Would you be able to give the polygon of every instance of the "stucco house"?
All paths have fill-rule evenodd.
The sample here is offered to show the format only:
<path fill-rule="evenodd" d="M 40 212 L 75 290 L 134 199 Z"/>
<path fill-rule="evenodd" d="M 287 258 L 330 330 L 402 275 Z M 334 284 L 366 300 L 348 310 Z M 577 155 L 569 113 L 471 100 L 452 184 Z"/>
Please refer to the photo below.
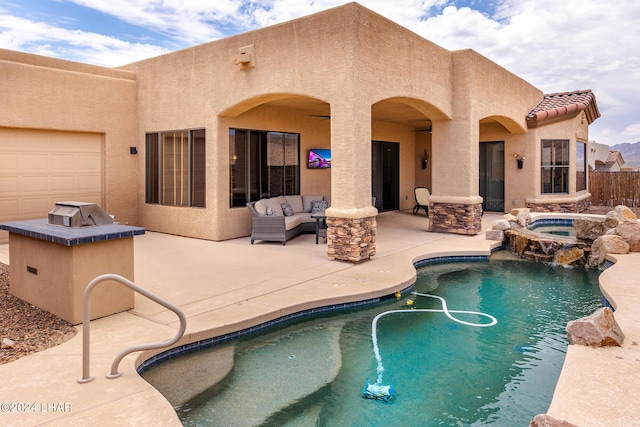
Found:
<path fill-rule="evenodd" d="M 376 215 L 381 211 L 413 208 L 413 187 L 426 185 L 431 191 L 428 230 L 472 235 L 479 234 L 482 211 L 507 212 L 514 207 L 528 207 L 533 210 L 582 211 L 590 198 L 586 183 L 588 126 L 600 116 L 594 94 L 589 90 L 547 94 L 471 49 L 448 51 L 354 2 L 302 18 L 211 42 L 117 68 L 100 67 L 0 49 L 0 222 L 44 217 L 57 200 L 96 202 L 121 222 L 141 226 L 149 230 L 212 240 L 226 240 L 250 235 L 251 223 L 246 203 L 261 197 L 288 194 L 330 194 L 332 206 L 327 210 L 329 254 L 336 259 L 363 260 L 375 254 Z M 309 168 L 306 162 L 311 149 L 331 149 L 331 168 Z"/>
<path fill-rule="evenodd" d="M 621 152 L 616 150 L 610 150 L 609 145 L 597 143 L 594 141 L 589 141 L 587 145 L 589 150 L 588 165 L 590 170 L 606 172 L 619 172 L 625 170 L 630 170 L 630 168 L 625 167 L 625 162 Z"/>

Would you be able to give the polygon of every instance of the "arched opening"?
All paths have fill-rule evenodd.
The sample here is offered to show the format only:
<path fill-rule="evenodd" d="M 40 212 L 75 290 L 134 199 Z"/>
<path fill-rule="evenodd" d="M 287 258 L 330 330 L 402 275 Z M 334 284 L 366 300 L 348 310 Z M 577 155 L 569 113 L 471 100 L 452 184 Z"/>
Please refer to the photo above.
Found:
<path fill-rule="evenodd" d="M 376 201 L 376 207 L 379 211 L 411 209 L 415 205 L 414 194 L 414 187 L 425 187 L 432 191 L 431 170 L 432 154 L 432 120 L 443 120 L 448 118 L 438 107 L 422 100 L 405 97 L 392 97 L 380 101 L 372 105 L 372 166 L 372 194 Z"/>

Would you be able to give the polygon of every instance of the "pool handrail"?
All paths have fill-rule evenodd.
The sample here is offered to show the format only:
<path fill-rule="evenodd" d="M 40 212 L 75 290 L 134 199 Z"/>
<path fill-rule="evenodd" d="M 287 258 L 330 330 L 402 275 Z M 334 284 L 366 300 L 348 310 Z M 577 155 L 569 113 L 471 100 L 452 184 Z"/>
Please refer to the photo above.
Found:
<path fill-rule="evenodd" d="M 118 367 L 121 360 L 127 355 L 135 351 L 151 350 L 170 346 L 176 343 L 183 335 L 186 329 L 186 317 L 182 311 L 176 306 L 163 299 L 125 278 L 116 274 L 103 274 L 93 279 L 86 287 L 83 294 L 83 374 L 82 378 L 78 379 L 78 383 L 87 383 L 95 379 L 90 374 L 90 296 L 91 292 L 96 285 L 105 280 L 115 280 L 137 292 L 173 311 L 178 317 L 180 321 L 180 326 L 176 335 L 171 339 L 159 342 L 139 345 L 129 347 L 121 351 L 115 358 L 112 364 L 110 373 L 105 378 L 112 379 L 120 377 L 122 373 L 118 371 Z"/>

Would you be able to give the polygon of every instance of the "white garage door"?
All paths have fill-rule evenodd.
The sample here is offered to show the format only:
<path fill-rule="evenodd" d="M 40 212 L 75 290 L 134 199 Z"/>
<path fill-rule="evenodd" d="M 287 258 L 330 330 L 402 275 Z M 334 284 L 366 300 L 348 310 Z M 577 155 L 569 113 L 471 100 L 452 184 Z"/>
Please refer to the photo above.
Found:
<path fill-rule="evenodd" d="M 70 200 L 96 203 L 101 206 L 103 201 L 102 166 L 102 144 L 103 138 L 101 134 L 82 133 L 0 128 L 0 222 L 45 218 L 56 202 Z M 7 241 L 7 232 L 1 232 L 0 241 Z"/>

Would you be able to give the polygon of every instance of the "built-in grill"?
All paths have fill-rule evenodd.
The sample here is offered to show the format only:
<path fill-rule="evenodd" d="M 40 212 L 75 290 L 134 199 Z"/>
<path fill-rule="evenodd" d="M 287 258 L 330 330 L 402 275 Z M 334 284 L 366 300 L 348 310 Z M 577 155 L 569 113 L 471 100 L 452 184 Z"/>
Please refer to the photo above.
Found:
<path fill-rule="evenodd" d="M 56 202 L 54 208 L 49 211 L 48 216 L 48 224 L 70 227 L 77 227 L 112 224 L 114 219 L 98 206 L 94 203 L 79 202 L 73 201 L 65 201 L 63 202 Z"/>

